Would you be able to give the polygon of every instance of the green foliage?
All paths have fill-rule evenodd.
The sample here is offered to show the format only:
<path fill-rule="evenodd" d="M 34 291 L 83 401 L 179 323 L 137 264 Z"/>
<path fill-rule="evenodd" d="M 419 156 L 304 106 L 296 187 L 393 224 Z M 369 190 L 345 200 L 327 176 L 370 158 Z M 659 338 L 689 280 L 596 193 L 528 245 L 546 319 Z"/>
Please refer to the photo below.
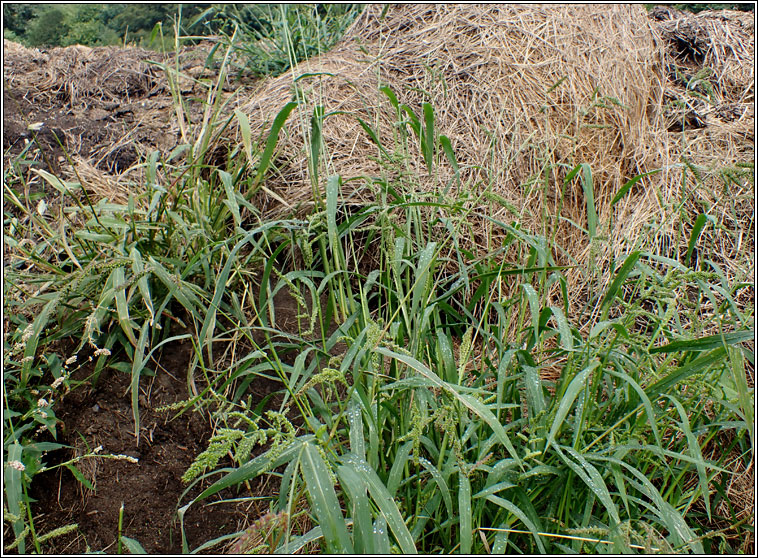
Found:
<path fill-rule="evenodd" d="M 722 304 L 718 317 L 725 334 L 707 337 L 683 326 L 681 320 L 697 321 L 699 303 L 713 297 L 721 279 L 640 250 L 621 256 L 615 278 L 603 289 L 590 289 L 587 315 L 566 316 L 564 303 L 548 303 L 548 290 L 567 281 L 540 238 L 520 231 L 516 223 L 503 224 L 510 246 L 524 261 L 510 270 L 495 254 L 477 260 L 457 253 L 456 235 L 469 213 L 460 202 L 445 203 L 377 177 L 365 177 L 376 201 L 350 207 L 339 176 L 331 176 L 314 202 L 320 211 L 295 238 L 309 265 L 281 274 L 304 289 L 327 294 L 329 303 L 317 310 L 336 317 L 339 327 L 333 334 L 314 339 L 287 334 L 299 357 L 291 364 L 277 363 L 283 386 L 282 411 L 298 412 L 303 431 L 277 450 L 224 470 L 216 482 L 182 508 L 262 474 L 285 468 L 272 512 L 292 516 L 307 497 L 306 509 L 315 526 L 307 533 L 289 528 L 276 552 L 293 552 L 318 539 L 326 552 L 355 552 L 490 553 L 667 552 L 704 552 L 710 536 L 704 526 L 716 518 L 721 495 L 714 487 L 732 448 L 749 460 L 752 451 L 743 358 L 752 358 L 739 344 L 755 335 L 746 329 L 748 315 L 729 316 L 737 304 Z M 434 133 L 433 110 L 425 109 L 424 126 L 409 107 L 397 105 L 398 130 L 410 126 L 393 147 L 373 129 L 369 134 L 388 163 L 402 159 L 415 138 L 427 164 L 440 165 L 440 152 L 455 160 Z M 704 449 L 722 436 L 725 428 L 731 431 L 725 450 L 708 459 Z M 311 172 L 318 166 L 320 147 L 311 143 Z M 433 234 L 430 223 L 451 224 L 446 235 Z M 256 314 L 262 318 L 271 300 L 261 294 Z M 370 260 L 364 258 L 366 236 L 377 249 Z M 697 303 L 688 307 L 680 301 L 692 292 Z M 315 135 L 320 125 L 317 113 L 310 121 Z M 592 170 L 579 166 L 588 182 Z M 694 511 L 694 502 L 702 502 L 704 512 Z M 254 327 L 271 327 L 261 319 Z M 285 348 L 273 342 L 272 352 Z"/>
<path fill-rule="evenodd" d="M 219 430 L 182 479 L 204 490 L 178 510 L 181 523 L 192 504 L 266 473 L 280 485 L 270 502 L 278 533 L 267 542 L 269 552 L 294 553 L 316 543 L 331 553 L 455 553 L 706 552 L 714 536 L 708 526 L 719 522 L 744 535 L 740 521 L 719 515 L 727 496 L 721 477 L 732 454 L 751 462 L 754 388 L 748 388 L 747 369 L 755 357 L 741 345 L 752 338 L 752 310 L 743 307 L 701 240 L 714 227 L 702 218 L 687 230 L 686 264 L 662 257 L 643 244 L 618 257 L 605 281 L 591 269 L 585 310 L 569 313 L 566 278 L 549 238 L 525 232 L 518 222 L 495 222 L 504 244 L 478 259 L 461 248 L 457 238 L 481 204 L 462 180 L 449 138 L 438 134 L 433 107 L 424 103 L 419 114 L 382 88 L 397 118 L 390 139 L 361 120 L 385 173 L 364 177 L 349 195 L 342 178 L 329 173 L 321 135 L 324 107 L 298 117 L 312 126 L 307 145 L 315 210 L 301 219 L 266 220 L 251 201 L 257 192 L 267 192 L 280 134 L 301 108 L 296 102 L 284 105 L 262 137 L 253 137 L 246 114 L 224 115 L 220 89 L 234 48 L 256 57 L 263 49 L 273 56 L 247 62 L 249 70 L 278 73 L 332 34 L 329 25 L 347 26 L 353 7 L 229 7 L 209 9 L 197 18 L 238 26 L 246 37 L 242 45 L 228 44 L 218 83 L 210 84 L 201 124 L 189 120 L 173 66 L 164 63 L 183 143 L 170 154 L 150 153 L 143 162 L 144 180 L 123 204 L 92 200 L 83 184 L 29 169 L 22 156 L 4 171 L 6 244 L 12 260 L 5 270 L 4 301 L 10 325 L 4 347 L 5 498 L 15 547 L 23 554 L 30 539 L 39 553 L 47 535 L 36 536 L 26 489 L 44 465 L 45 453 L 60 446 L 40 441 L 45 429 L 56 435 L 55 402 L 76 367 L 93 359 L 93 382 L 105 365 L 129 375 L 135 433 L 139 433 L 139 383 L 154 352 L 173 340 L 191 337 L 196 350 L 188 374 L 199 392 L 173 409 L 212 405 Z M 418 150 L 431 177 L 449 163 L 460 188 L 425 194 L 414 184 L 408 154 Z M 276 320 L 278 291 L 290 292 L 298 304 L 300 327 L 283 329 Z M 236 118 L 243 141 L 220 156 L 213 139 Z M 281 390 L 260 402 L 248 398 L 248 386 L 260 377 L 280 382 Z M 62 200 L 55 215 L 28 186 L 34 178 Z M 585 196 L 589 237 L 603 227 L 591 196 Z M 592 168 L 579 163 L 569 175 L 582 177 L 585 193 L 592 193 Z M 76 355 L 55 354 L 55 341 L 70 338 L 78 344 Z M 135 554 L 143 548 L 119 531 L 118 543 Z M 346 19 L 310 29 L 314 20 L 338 13 Z M 616 194 L 613 203 L 629 193 L 636 176 Z M 82 23 L 94 21 L 96 10 L 82 11 Z M 176 321 L 189 333 L 171 336 Z M 74 461 L 62 463 L 78 478 Z M 183 548 L 190 551 L 182 523 Z"/>
<path fill-rule="evenodd" d="M 45 46 L 54 46 L 61 45 L 63 39 L 68 32 L 70 27 L 66 20 L 64 13 L 58 8 L 53 7 L 41 12 L 30 24 L 26 37 L 30 44 Z"/>
<path fill-rule="evenodd" d="M 38 47 L 67 46 L 77 44 L 92 46 L 114 45 L 126 42 L 148 46 L 150 33 L 155 25 L 160 22 L 170 29 L 181 8 L 181 13 L 185 23 L 196 16 L 207 7 L 201 4 L 78 4 L 44 5 L 4 4 L 4 38 L 20 41 L 27 46 Z"/>
<path fill-rule="evenodd" d="M 239 41 L 234 42 L 234 47 L 245 57 L 245 70 L 255 75 L 280 75 L 296 63 L 324 52 L 333 46 L 341 37 L 345 30 L 360 12 L 361 6 L 353 4 L 225 4 L 212 6 L 198 16 L 193 26 L 193 30 L 205 27 L 208 33 L 224 35 L 229 43 L 236 28 Z"/>

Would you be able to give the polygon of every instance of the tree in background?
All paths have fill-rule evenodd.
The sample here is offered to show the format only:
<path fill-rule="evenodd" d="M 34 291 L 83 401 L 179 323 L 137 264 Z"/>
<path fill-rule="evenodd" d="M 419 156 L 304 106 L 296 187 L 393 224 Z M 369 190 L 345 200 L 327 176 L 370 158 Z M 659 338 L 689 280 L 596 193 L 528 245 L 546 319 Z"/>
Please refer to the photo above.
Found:
<path fill-rule="evenodd" d="M 173 23 L 181 7 L 184 32 L 192 19 L 209 6 L 200 4 L 105 4 L 61 4 L 57 5 L 29 4 L 3 4 L 4 24 L 3 33 L 5 38 L 33 47 L 66 46 L 76 44 L 91 46 L 111 45 L 127 43 L 148 46 L 151 33 L 155 25 L 160 22 L 164 24 L 164 32 L 168 35 L 173 34 Z"/>
<path fill-rule="evenodd" d="M 69 26 L 66 22 L 65 13 L 56 7 L 50 7 L 41 12 L 36 18 L 32 19 L 26 32 L 27 42 L 37 46 L 59 46 L 63 44 L 62 42 L 69 30 Z"/>

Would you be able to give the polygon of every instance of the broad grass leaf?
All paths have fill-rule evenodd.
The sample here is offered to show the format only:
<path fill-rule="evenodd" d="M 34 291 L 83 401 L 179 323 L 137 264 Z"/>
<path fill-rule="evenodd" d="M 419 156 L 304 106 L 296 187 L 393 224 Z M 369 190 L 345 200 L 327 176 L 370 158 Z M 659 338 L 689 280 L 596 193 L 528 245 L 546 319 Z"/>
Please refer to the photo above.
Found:
<path fill-rule="evenodd" d="M 614 457 L 610 457 L 596 454 L 586 456 L 593 461 L 603 461 L 617 464 L 631 473 L 634 479 L 624 475 L 630 485 L 648 498 L 652 505 L 647 506 L 651 511 L 669 531 L 669 537 L 674 539 L 674 545 L 678 542 L 689 546 L 693 553 L 704 554 L 704 549 L 699 539 L 690 529 L 681 513 L 663 499 L 657 488 L 652 484 L 645 474 L 641 472 L 635 467 Z M 636 501 L 632 496 L 628 496 L 630 501 Z"/>
<path fill-rule="evenodd" d="M 569 351 L 573 350 L 574 341 L 569 324 L 562 310 L 555 306 L 550 306 L 550 308 L 558 326 L 558 329 L 560 337 L 561 347 L 566 350 Z"/>
<path fill-rule="evenodd" d="M 625 183 L 619 190 L 616 194 L 611 201 L 611 207 L 620 201 L 632 187 L 636 183 L 643 178 L 660 172 L 660 168 L 652 171 L 638 175 L 634 177 Z"/>
<path fill-rule="evenodd" d="M 705 227 L 707 220 L 707 216 L 701 213 L 695 220 L 690 236 L 685 261 L 686 266 L 690 266 L 691 262 L 691 257 L 700 235 Z"/>
<path fill-rule="evenodd" d="M 416 548 L 410 533 L 401 515 L 393 498 L 374 470 L 364 461 L 351 454 L 344 461 L 344 466 L 353 468 L 357 474 L 363 478 L 373 501 L 386 520 L 396 539 L 402 553 L 407 554 L 417 554 Z"/>
<path fill-rule="evenodd" d="M 374 543 L 374 551 L 376 555 L 390 555 L 390 547 L 387 522 L 383 515 L 378 516 L 376 519 L 373 527 Z"/>
<path fill-rule="evenodd" d="M 410 459 L 410 454 L 413 448 L 413 441 L 409 441 L 403 443 L 398 449 L 394 458 L 392 464 L 387 480 L 387 491 L 394 499 L 401 481 L 404 469 Z"/>
<path fill-rule="evenodd" d="M 375 143 L 385 157 L 389 160 L 391 160 L 391 156 L 383 146 L 380 141 L 376 133 L 365 121 L 360 118 L 358 118 L 359 123 L 364 130 L 369 136 L 373 143 Z"/>
<path fill-rule="evenodd" d="M 591 168 L 587 163 L 581 163 L 583 173 L 581 176 L 587 210 L 588 229 L 590 241 L 595 238 L 597 231 L 597 225 L 598 219 L 594 199 L 594 183 Z"/>
<path fill-rule="evenodd" d="M 667 391 L 672 386 L 680 382 L 690 376 L 706 370 L 716 363 L 723 362 L 726 357 L 726 349 L 722 346 L 682 366 L 675 369 L 670 373 L 653 384 L 645 388 L 645 393 L 653 400 Z"/>
<path fill-rule="evenodd" d="M 619 525 L 621 521 L 619 516 L 617 507 L 611 498 L 610 493 L 601 474 L 584 456 L 569 446 L 555 445 L 555 450 L 564 462 L 577 474 L 600 501 L 608 512 L 615 525 Z M 569 454 L 578 464 L 573 461 L 566 456 L 563 451 Z"/>
<path fill-rule="evenodd" d="M 135 276 L 138 277 L 137 284 L 144 303 L 150 314 L 151 324 L 155 322 L 155 312 L 149 286 L 147 274 L 143 272 L 145 268 L 141 254 L 134 246 L 130 251 L 130 257 L 132 260 L 132 270 Z"/>
<path fill-rule="evenodd" d="M 704 501 L 706 510 L 709 520 L 711 519 L 710 495 L 708 477 L 706 471 L 706 466 L 702 454 L 699 441 L 696 436 L 692 432 L 688 415 L 681 403 L 673 396 L 667 395 L 668 399 L 673 402 L 681 419 L 680 426 L 688 442 L 688 447 L 694 461 L 698 474 L 701 495 Z"/>
<path fill-rule="evenodd" d="M 424 122 L 425 124 L 422 145 L 423 151 L 423 155 L 427 165 L 427 171 L 431 174 L 434 161 L 434 154 L 436 143 L 434 140 L 435 136 L 434 125 L 434 111 L 433 106 L 429 103 L 425 102 L 422 106 L 424 115 Z"/>
<path fill-rule="evenodd" d="M 471 485 L 468 477 L 463 472 L 459 472 L 458 502 L 459 532 L 460 532 L 461 554 L 471 554 L 473 536 L 472 521 Z"/>
<path fill-rule="evenodd" d="M 278 141 L 279 133 L 289 115 L 298 104 L 296 101 L 290 101 L 280 111 L 275 118 L 270 131 L 267 137 L 266 145 L 262 154 L 254 180 L 256 184 L 261 182 L 272 160 L 274 150 Z"/>
<path fill-rule="evenodd" d="M 223 203 L 229 208 L 233 215 L 235 227 L 239 227 L 241 224 L 241 218 L 239 206 L 234 188 L 232 182 L 232 177 L 228 172 L 218 169 L 218 174 L 224 188 L 226 198 Z"/>
<path fill-rule="evenodd" d="M 436 466 L 423 457 L 419 457 L 418 460 L 420 465 L 429 472 L 439 489 L 439 492 L 446 507 L 447 517 L 453 517 L 454 509 L 450 489 L 445 479 Z"/>
<path fill-rule="evenodd" d="M 80 470 L 72 463 L 65 463 L 66 467 L 78 481 L 88 489 L 90 490 L 94 490 L 94 488 L 90 481 L 86 478 Z"/>
<path fill-rule="evenodd" d="M 22 490 L 22 472 L 9 466 L 8 462 L 15 461 L 21 462 L 23 451 L 22 447 L 17 441 L 8 447 L 7 452 L 7 460 L 4 465 L 4 472 L 3 477 L 5 492 L 5 501 L 10 513 L 19 518 L 18 520 L 12 523 L 13 531 L 16 538 L 21 534 L 24 529 L 24 520 L 21 511 L 21 506 L 24 501 L 24 496 Z M 25 554 L 25 542 L 23 539 L 19 542 L 18 549 L 19 554 Z"/>
<path fill-rule="evenodd" d="M 207 488 L 188 504 L 185 508 L 197 501 L 204 499 L 226 488 L 238 485 L 268 470 L 272 470 L 298 457 L 304 445 L 310 443 L 315 437 L 309 434 L 296 439 L 282 451 L 276 453 L 276 457 L 272 459 L 270 450 L 254 458 L 243 465 L 227 474 Z"/>
<path fill-rule="evenodd" d="M 319 165 L 322 142 L 322 125 L 324 118 L 324 108 L 321 104 L 314 108 L 311 118 L 310 156 L 311 179 L 314 186 L 318 186 Z"/>
<path fill-rule="evenodd" d="M 356 554 L 374 554 L 373 520 L 367 495 L 367 487 L 364 479 L 351 467 L 340 465 L 337 469 L 337 475 L 341 486 L 347 493 L 352 511 L 354 550 Z"/>
<path fill-rule="evenodd" d="M 139 394 L 139 383 L 140 375 L 144 367 L 144 357 L 148 339 L 148 333 L 150 330 L 149 320 L 145 320 L 142 326 L 139 339 L 135 347 L 132 366 L 130 387 L 132 412 L 135 425 L 135 436 L 138 446 L 140 438 L 140 419 L 139 402 L 138 398 Z"/>
<path fill-rule="evenodd" d="M 328 551 L 332 553 L 353 553 L 353 546 L 347 531 L 344 518 L 342 515 L 340 505 L 329 474 L 329 468 L 312 442 L 304 445 L 300 456 L 302 472 L 311 502 L 312 510 L 322 530 Z"/>
<path fill-rule="evenodd" d="M 730 369 L 734 383 L 737 389 L 738 401 L 740 409 L 751 439 L 754 445 L 754 395 L 751 396 L 750 390 L 748 386 L 743 352 L 731 347 L 730 346 L 728 354 L 731 365 Z"/>
<path fill-rule="evenodd" d="M 361 409 L 355 401 L 349 401 L 347 409 L 347 414 L 349 425 L 349 436 L 351 452 L 365 460 L 366 458 L 365 443 L 363 429 L 363 425 Z"/>
<path fill-rule="evenodd" d="M 517 517 L 529 530 L 533 536 L 540 553 L 545 554 L 546 550 L 543 543 L 538 529 L 523 511 L 510 501 L 498 496 L 492 495 L 488 495 L 485 499 L 505 509 Z"/>
<path fill-rule="evenodd" d="M 122 535 L 121 540 L 125 547 L 126 547 L 130 554 L 147 554 L 147 552 L 137 540 Z"/>
<path fill-rule="evenodd" d="M 136 347 L 137 341 L 132 331 L 133 327 L 129 315 L 129 311 L 127 303 L 125 289 L 126 291 L 124 268 L 119 266 L 114 269 L 111 273 L 119 325 L 124 332 L 131 343 Z"/>
<path fill-rule="evenodd" d="M 557 411 L 547 438 L 545 449 L 543 453 L 549 449 L 550 445 L 554 443 L 557 434 L 564 423 L 565 419 L 579 394 L 585 388 L 588 378 L 593 371 L 601 365 L 596 361 L 590 364 L 573 378 L 561 398 Z"/>
<path fill-rule="evenodd" d="M 755 336 L 754 330 L 744 330 L 723 334 L 717 334 L 696 339 L 688 339 L 676 341 L 660 347 L 650 348 L 649 354 L 680 352 L 697 352 L 710 350 L 729 345 L 734 345 L 746 341 L 753 340 Z"/>
<path fill-rule="evenodd" d="M 239 109 L 235 109 L 234 114 L 238 123 L 243 145 L 244 151 L 251 169 L 254 167 L 254 163 L 252 153 L 252 137 L 249 119 L 249 117 Z"/>
<path fill-rule="evenodd" d="M 539 298 L 534 288 L 530 284 L 524 283 L 520 285 L 523 289 L 528 302 L 531 316 L 532 326 L 534 334 L 534 345 L 536 346 L 539 342 L 539 320 L 540 316 L 539 305 Z"/>

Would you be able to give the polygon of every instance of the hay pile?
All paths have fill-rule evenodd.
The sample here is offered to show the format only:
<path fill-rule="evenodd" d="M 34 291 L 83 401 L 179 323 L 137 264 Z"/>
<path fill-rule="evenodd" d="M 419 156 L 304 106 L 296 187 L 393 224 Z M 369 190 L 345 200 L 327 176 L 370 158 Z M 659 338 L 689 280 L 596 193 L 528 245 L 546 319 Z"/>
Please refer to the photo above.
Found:
<path fill-rule="evenodd" d="M 433 176 L 428 175 L 419 149 L 411 150 L 406 161 L 376 163 L 381 153 L 358 123 L 357 116 L 373 127 L 388 151 L 394 151 L 397 116 L 380 87 L 387 86 L 422 119 L 422 102 L 434 105 L 436 131 L 449 137 L 462 169 L 463 186 L 476 200 L 476 211 L 506 222 L 516 221 L 533 232 L 543 233 L 544 212 L 558 214 L 586 228 L 588 222 L 586 202 L 580 179 L 576 177 L 561 195 L 566 172 L 580 162 L 591 165 L 594 181 L 594 200 L 599 220 L 598 236 L 609 240 L 590 243 L 587 234 L 563 221 L 558 230 L 561 247 L 583 264 L 592 255 L 610 278 L 611 262 L 643 241 L 657 245 L 664 255 L 678 258 L 682 243 L 674 238 L 679 219 L 672 208 L 683 198 L 688 208 L 721 189 L 717 173 L 702 173 L 703 184 L 697 186 L 692 175 L 682 181 L 682 156 L 706 168 L 754 160 L 752 67 L 753 37 L 745 14 L 687 16 L 676 12 L 677 21 L 649 18 L 643 6 L 405 5 L 367 8 L 338 47 L 266 83 L 259 94 L 240 107 L 250 116 L 253 129 L 265 135 L 276 112 L 295 96 L 304 101 L 297 118 L 291 118 L 286 137 L 281 137 L 280 175 L 272 181 L 279 196 L 306 209 L 312 200 L 306 153 L 312 109 L 322 103 L 326 112 L 345 111 L 327 118 L 323 130 L 328 174 L 339 173 L 345 178 L 381 175 L 402 185 L 405 173 L 415 175 L 412 184 L 428 192 L 442 192 L 450 183 L 453 171 L 440 151 Z M 684 94 L 668 76 L 676 50 L 665 30 L 690 17 L 697 21 L 702 62 L 713 65 L 712 87 L 719 93 L 710 101 L 706 127 L 671 133 L 672 115 L 666 104 Z M 499 246 L 500 239 L 482 217 L 472 214 L 462 240 L 482 253 Z M 625 198 L 611 209 L 610 201 L 630 177 L 657 169 L 664 170 L 637 183 Z M 358 181 L 348 183 L 345 193 L 359 203 L 371 192 Z M 748 192 L 752 182 L 743 178 L 739 187 Z M 556 253 L 557 260 L 569 264 L 571 259 Z M 574 276 L 574 288 L 584 281 Z"/>
<path fill-rule="evenodd" d="M 4 144 L 6 158 L 16 156 L 33 135 L 42 153 L 30 153 L 40 158 L 39 165 L 66 180 L 80 182 L 96 196 L 124 203 L 130 191 L 142 183 L 142 169 L 139 164 L 156 148 L 165 155 L 185 140 L 179 120 L 167 75 L 156 63 L 170 62 L 171 67 L 180 72 L 173 77 L 176 89 L 185 97 L 184 112 L 193 123 L 201 121 L 204 108 L 201 101 L 208 94 L 198 78 L 212 77 L 212 71 L 204 68 L 208 44 L 185 48 L 178 54 L 167 55 L 139 48 L 95 47 L 75 46 L 46 50 L 32 49 L 4 40 Z M 31 123 L 42 124 L 41 131 L 35 135 L 28 130 Z M 52 133 L 65 144 L 61 148 Z M 40 181 L 38 177 L 31 175 L 30 180 Z"/>
<path fill-rule="evenodd" d="M 29 49 L 4 39 L 4 58 L 6 86 L 11 88 L 33 83 L 36 87 L 29 101 L 51 104 L 57 101 L 75 107 L 99 102 L 123 104 L 131 102 L 131 98 L 139 98 L 153 94 L 162 86 L 158 78 L 160 71 L 148 62 L 161 56 L 154 52 L 139 48 L 100 47 L 92 48 L 80 45 L 54 48 L 44 52 L 37 49 Z"/>

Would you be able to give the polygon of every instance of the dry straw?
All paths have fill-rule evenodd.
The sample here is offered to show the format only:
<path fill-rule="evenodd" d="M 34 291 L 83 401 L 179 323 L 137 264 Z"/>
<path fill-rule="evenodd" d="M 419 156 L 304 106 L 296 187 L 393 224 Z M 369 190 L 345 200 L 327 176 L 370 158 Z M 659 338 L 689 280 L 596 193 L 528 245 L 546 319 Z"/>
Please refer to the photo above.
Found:
<path fill-rule="evenodd" d="M 477 203 L 461 241 L 483 253 L 497 247 L 501 239 L 481 214 L 508 222 L 516 221 L 534 233 L 543 233 L 544 212 L 561 215 L 586 228 L 587 202 L 578 176 L 561 195 L 566 170 L 581 162 L 592 167 L 600 242 L 590 243 L 586 233 L 563 221 L 559 226 L 559 246 L 583 265 L 592 257 L 609 279 L 612 261 L 645 241 L 659 248 L 672 243 L 666 255 L 677 257 L 687 241 L 674 236 L 679 223 L 678 202 L 684 199 L 690 212 L 702 198 L 715 203 L 714 193 L 721 190 L 718 172 L 701 173 L 702 185 L 692 176 L 682 181 L 683 155 L 694 164 L 714 168 L 754 159 L 752 65 L 753 38 L 743 16 L 698 16 L 703 63 L 713 65 L 716 91 L 706 129 L 672 134 L 664 105 L 672 86 L 668 74 L 672 61 L 671 42 L 665 35 L 670 23 L 651 20 L 642 6 L 564 6 L 470 5 L 409 5 L 367 8 L 335 49 L 269 81 L 240 108 L 249 115 L 253 130 L 264 135 L 277 111 L 295 97 L 304 102 L 296 119 L 281 136 L 280 173 L 271 186 L 279 196 L 306 209 L 313 201 L 306 154 L 311 111 L 323 103 L 326 113 L 343 111 L 326 119 L 323 129 L 328 174 L 339 173 L 345 178 L 382 175 L 403 185 L 403 174 L 415 175 L 405 183 L 429 193 L 443 191 L 453 174 L 441 153 L 435 176 L 428 176 L 420 150 L 411 150 L 407 164 L 378 166 L 379 151 L 357 121 L 358 116 L 376 129 L 385 146 L 392 146 L 397 116 L 379 87 L 388 86 L 420 116 L 423 101 L 434 105 L 436 129 L 450 138 L 461 167 L 464 187 Z M 641 180 L 620 202 L 611 208 L 612 197 L 633 176 L 657 169 L 664 171 Z M 370 193 L 357 181 L 346 184 L 343 194 L 357 204 Z M 716 116 L 731 106 L 741 116 L 730 121 Z M 568 276 L 579 294 L 585 278 L 576 272 Z M 752 212 L 752 201 L 739 211 Z M 747 192 L 752 186 L 745 181 L 740 187 Z M 555 254 L 565 264 L 569 259 Z"/>

